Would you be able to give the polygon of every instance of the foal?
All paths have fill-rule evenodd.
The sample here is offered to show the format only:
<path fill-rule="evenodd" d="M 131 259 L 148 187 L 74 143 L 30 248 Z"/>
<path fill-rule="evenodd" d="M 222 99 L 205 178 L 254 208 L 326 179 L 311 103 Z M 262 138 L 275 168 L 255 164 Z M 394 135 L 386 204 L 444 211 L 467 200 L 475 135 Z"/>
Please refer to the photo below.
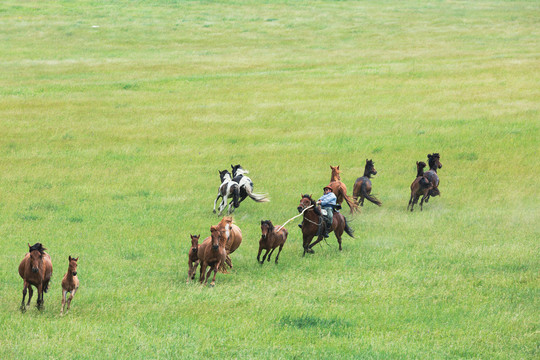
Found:
<path fill-rule="evenodd" d="M 61 311 L 60 315 L 63 315 L 66 303 L 66 297 L 67 293 L 71 294 L 67 300 L 67 308 L 66 313 L 69 311 L 71 302 L 73 298 L 79 287 L 79 281 L 77 275 L 77 262 L 80 257 L 74 258 L 69 255 L 69 260 L 68 271 L 64 276 L 62 282 L 62 304 Z"/>
<path fill-rule="evenodd" d="M 195 273 L 200 261 L 198 257 L 198 252 L 199 246 L 198 242 L 200 238 L 200 235 L 192 235 L 190 234 L 192 244 L 188 255 L 188 264 L 189 268 L 188 273 L 187 283 L 195 278 Z"/>
<path fill-rule="evenodd" d="M 280 253 L 287 239 L 288 233 L 286 229 L 282 227 L 277 232 L 274 227 L 274 226 L 270 220 L 261 221 L 261 229 L 262 233 L 261 238 L 259 242 L 259 249 L 257 257 L 257 261 L 263 264 L 266 259 L 267 254 L 268 256 L 268 261 L 270 261 L 271 256 L 274 250 L 279 246 L 279 250 L 277 256 L 276 254 L 275 262 L 277 265 Z M 267 250 L 263 257 L 262 261 L 260 261 L 260 256 L 263 249 Z"/>
<path fill-rule="evenodd" d="M 410 187 L 411 191 L 411 196 L 408 204 L 407 211 L 411 206 L 411 213 L 413 210 L 413 206 L 417 203 L 420 196 L 422 196 L 422 199 L 420 203 L 421 211 L 423 206 L 424 201 L 429 192 L 433 188 L 429 181 L 424 175 L 423 169 L 427 166 L 424 162 L 416 162 L 417 168 L 417 177 L 413 182 Z"/>

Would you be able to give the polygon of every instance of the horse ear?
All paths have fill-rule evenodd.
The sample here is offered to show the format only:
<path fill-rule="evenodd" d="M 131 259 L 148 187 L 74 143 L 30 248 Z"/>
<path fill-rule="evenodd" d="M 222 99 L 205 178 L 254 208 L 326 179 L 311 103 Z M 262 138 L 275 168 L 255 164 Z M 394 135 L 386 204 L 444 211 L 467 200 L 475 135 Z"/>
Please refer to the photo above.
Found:
<path fill-rule="evenodd" d="M 196 236 L 198 237 L 196 238 L 200 238 L 200 234 Z"/>
<path fill-rule="evenodd" d="M 29 248 L 31 248 L 31 245 L 28 243 L 27 243 Z"/>
<path fill-rule="evenodd" d="M 72 260 L 71 256 L 68 257 L 69 261 L 71 261 Z"/>
<path fill-rule="evenodd" d="M 77 262 L 79 258 L 80 257 L 75 258 L 77 259 L 73 259 Z"/>
<path fill-rule="evenodd" d="M 340 166 L 339 164 L 337 167 L 338 171 L 340 167 Z"/>

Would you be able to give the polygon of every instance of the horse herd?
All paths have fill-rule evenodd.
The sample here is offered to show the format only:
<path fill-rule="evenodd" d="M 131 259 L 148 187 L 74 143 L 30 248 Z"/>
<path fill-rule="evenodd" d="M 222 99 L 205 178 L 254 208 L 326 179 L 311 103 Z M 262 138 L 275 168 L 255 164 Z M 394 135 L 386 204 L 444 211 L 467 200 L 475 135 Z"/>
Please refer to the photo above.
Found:
<path fill-rule="evenodd" d="M 200 283 L 205 285 L 213 271 L 213 277 L 210 285 L 214 287 L 217 272 L 227 272 L 227 268 L 233 268 L 230 256 L 242 243 L 242 232 L 230 216 L 225 216 L 218 224 L 210 228 L 211 235 L 199 244 L 200 235 L 191 235 L 191 245 L 188 255 L 188 282 L 194 279 L 197 268 L 200 264 Z M 300 214 L 294 217 L 281 226 L 275 227 L 269 219 L 261 221 L 261 236 L 257 258 L 261 264 L 270 260 L 274 250 L 279 249 L 275 259 L 276 265 L 289 233 L 283 226 L 297 216 L 303 216 L 301 227 L 303 236 L 303 244 L 304 254 L 313 252 L 313 246 L 323 240 L 321 228 L 324 224 L 320 209 L 311 195 L 304 194 L 301 199 L 297 209 Z M 44 304 L 43 293 L 47 292 L 53 269 L 51 259 L 40 242 L 33 245 L 28 244 L 29 250 L 19 265 L 19 273 L 24 282 L 21 311 L 25 311 L 33 295 L 32 286 L 36 287 L 38 292 L 37 306 L 40 310 Z M 225 170 L 219 172 L 221 181 L 214 207 L 215 214 L 218 198 L 222 199 L 218 209 L 220 215 L 226 206 L 230 215 L 245 198 L 249 197 L 257 202 L 266 202 L 270 200 L 266 195 L 253 193 L 253 182 L 245 175 L 249 173 L 239 165 L 232 166 L 232 174 Z M 341 180 L 339 167 L 331 166 L 331 180 L 329 185 L 336 196 L 339 206 L 344 201 L 348 204 L 351 214 L 358 211 L 358 205 L 363 206 L 365 199 L 379 206 L 383 204 L 371 193 L 372 187 L 371 176 L 377 174 L 372 160 L 366 159 L 364 175 L 355 181 L 352 198 L 347 195 L 347 188 Z M 407 208 L 413 210 L 421 196 L 420 209 L 432 197 L 440 195 L 437 170 L 442 168 L 439 153 L 428 154 L 429 171 L 424 172 L 425 162 L 417 162 L 417 175 L 410 187 L 411 193 Z M 68 256 L 68 269 L 62 280 L 62 296 L 61 315 L 70 309 L 71 302 L 79 287 L 79 281 L 77 277 L 77 259 Z M 334 232 L 339 244 L 339 250 L 342 250 L 341 237 L 344 232 L 354 238 L 353 232 L 342 213 L 336 212 L 329 232 Z M 26 305 L 25 300 L 28 291 L 29 296 Z M 266 251 L 260 261 L 262 250 Z M 229 197 L 233 198 L 227 205 Z"/>

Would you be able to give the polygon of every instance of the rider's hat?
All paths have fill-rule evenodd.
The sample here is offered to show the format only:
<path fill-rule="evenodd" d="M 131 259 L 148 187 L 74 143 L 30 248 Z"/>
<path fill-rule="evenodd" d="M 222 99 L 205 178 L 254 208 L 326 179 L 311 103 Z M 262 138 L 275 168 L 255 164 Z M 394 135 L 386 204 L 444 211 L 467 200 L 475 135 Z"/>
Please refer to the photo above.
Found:
<path fill-rule="evenodd" d="M 329 190 L 333 191 L 332 187 L 329 185 L 328 185 L 324 187 L 323 190 L 324 191 L 326 189 L 331 189 Z"/>

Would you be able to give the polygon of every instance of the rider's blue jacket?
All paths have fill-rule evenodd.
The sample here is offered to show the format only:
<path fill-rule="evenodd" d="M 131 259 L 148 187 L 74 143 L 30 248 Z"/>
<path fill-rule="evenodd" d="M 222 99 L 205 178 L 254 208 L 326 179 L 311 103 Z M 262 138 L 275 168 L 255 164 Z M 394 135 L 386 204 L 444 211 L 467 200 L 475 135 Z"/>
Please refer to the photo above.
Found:
<path fill-rule="evenodd" d="M 326 194 L 319 198 L 319 201 L 321 201 L 321 207 L 328 207 L 332 205 L 336 205 L 337 203 L 337 198 L 333 192 L 330 192 Z"/>

